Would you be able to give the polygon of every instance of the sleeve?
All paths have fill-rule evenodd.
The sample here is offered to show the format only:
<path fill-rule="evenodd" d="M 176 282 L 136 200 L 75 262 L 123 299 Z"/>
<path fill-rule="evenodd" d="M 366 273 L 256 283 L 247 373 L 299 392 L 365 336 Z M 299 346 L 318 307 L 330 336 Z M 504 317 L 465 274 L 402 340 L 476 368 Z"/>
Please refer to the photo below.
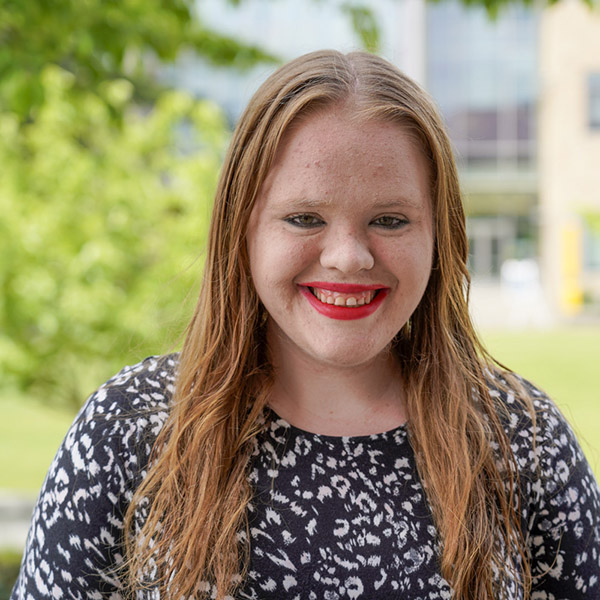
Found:
<path fill-rule="evenodd" d="M 19 576 L 11 594 L 10 600 L 65 599 L 73 600 L 98 599 L 119 600 L 125 596 L 119 569 L 123 564 L 123 519 L 135 488 L 139 483 L 152 446 L 148 430 L 155 436 L 164 419 L 139 409 L 146 394 L 140 392 L 141 375 L 137 366 L 126 369 L 105 384 L 88 399 L 68 432 L 51 465 L 35 506 Z"/>
<path fill-rule="evenodd" d="M 538 412 L 537 441 L 533 451 L 536 458 L 537 475 L 531 488 L 535 496 L 528 527 L 528 540 L 532 563 L 532 600 L 580 600 L 600 597 L 600 493 L 597 482 L 572 430 L 558 409 L 549 401 L 544 402 Z"/>

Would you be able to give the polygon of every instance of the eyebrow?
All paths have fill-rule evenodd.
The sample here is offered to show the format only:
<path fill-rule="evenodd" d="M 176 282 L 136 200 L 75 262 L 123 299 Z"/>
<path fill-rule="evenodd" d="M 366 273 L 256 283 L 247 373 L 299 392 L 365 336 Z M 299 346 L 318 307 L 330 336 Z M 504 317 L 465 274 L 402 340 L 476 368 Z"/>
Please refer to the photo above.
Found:
<path fill-rule="evenodd" d="M 423 208 L 423 203 L 420 199 L 404 197 L 396 199 L 386 200 L 374 203 L 371 208 L 379 210 L 389 210 L 405 208 Z M 301 208 L 314 209 L 331 206 L 333 201 L 329 199 L 316 199 L 308 197 L 303 197 L 296 199 L 286 199 L 284 203 L 293 203 L 295 208 Z"/>
<path fill-rule="evenodd" d="M 423 206 L 423 202 L 419 199 L 415 199 L 406 197 L 401 198 L 397 199 L 374 204 L 373 207 L 384 210 L 390 209 L 407 207 L 416 208 L 420 208 Z"/>

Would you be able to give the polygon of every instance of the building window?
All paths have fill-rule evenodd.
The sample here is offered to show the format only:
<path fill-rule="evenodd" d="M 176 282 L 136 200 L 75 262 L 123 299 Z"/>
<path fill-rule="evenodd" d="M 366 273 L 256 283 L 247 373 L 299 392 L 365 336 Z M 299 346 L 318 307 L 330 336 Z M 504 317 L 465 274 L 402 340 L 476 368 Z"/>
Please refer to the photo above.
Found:
<path fill-rule="evenodd" d="M 600 271 L 600 227 L 594 227 L 592 223 L 584 225 L 584 236 L 583 240 L 584 244 L 584 265 L 586 270 L 595 271 Z M 597 223 L 600 223 L 600 218 L 597 217 Z"/>
<path fill-rule="evenodd" d="M 596 130 L 600 130 L 600 72 L 589 74 L 588 79 L 588 100 L 589 128 Z"/>
<path fill-rule="evenodd" d="M 490 20 L 483 7 L 466 7 L 458 0 L 429 4 L 427 11 L 427 86 L 440 107 L 446 121 L 450 135 L 462 166 L 471 171 L 494 171 L 499 172 L 534 171 L 536 158 L 536 111 L 538 92 L 536 84 L 539 13 L 527 6 L 512 5 L 496 19 Z"/>

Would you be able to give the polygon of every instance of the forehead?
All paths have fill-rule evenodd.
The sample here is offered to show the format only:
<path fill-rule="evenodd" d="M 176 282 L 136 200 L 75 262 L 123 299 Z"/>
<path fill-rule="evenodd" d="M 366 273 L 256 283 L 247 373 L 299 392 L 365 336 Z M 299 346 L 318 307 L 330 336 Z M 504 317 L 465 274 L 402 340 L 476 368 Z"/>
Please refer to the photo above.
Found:
<path fill-rule="evenodd" d="M 323 149 L 340 148 L 354 137 L 360 136 L 364 154 L 369 154 L 375 149 L 379 149 L 385 152 L 398 146 L 412 145 L 416 151 L 422 152 L 422 145 L 412 126 L 394 121 L 365 116 L 360 113 L 349 103 L 345 103 L 319 109 L 313 112 L 301 115 L 292 121 L 284 133 L 282 137 L 275 156 L 275 161 L 291 147 L 297 149 L 308 148 L 313 150 L 309 143 L 316 141 Z"/>
<path fill-rule="evenodd" d="M 315 199 L 310 195 L 316 190 L 319 201 L 325 201 L 321 193 L 333 200 L 338 192 L 366 185 L 365 180 L 369 180 L 374 192 L 381 194 L 387 189 L 391 196 L 399 192 L 420 202 L 430 195 L 430 168 L 429 163 L 414 133 L 403 125 L 385 120 L 360 118 L 343 106 L 335 106 L 300 118 L 293 123 L 283 136 L 261 190 L 260 196 L 271 195 L 278 197 L 292 191 L 298 195 L 306 194 L 308 202 Z"/>

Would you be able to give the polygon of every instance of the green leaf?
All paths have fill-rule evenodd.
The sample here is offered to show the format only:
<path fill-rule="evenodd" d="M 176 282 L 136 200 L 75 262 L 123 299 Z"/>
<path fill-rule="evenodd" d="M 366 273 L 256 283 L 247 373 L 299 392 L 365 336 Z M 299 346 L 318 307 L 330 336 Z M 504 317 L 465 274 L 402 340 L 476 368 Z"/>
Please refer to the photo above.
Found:
<path fill-rule="evenodd" d="M 342 4 L 342 11 L 350 17 L 352 24 L 354 30 L 360 38 L 362 44 L 365 49 L 370 52 L 375 53 L 379 50 L 380 44 L 380 36 L 379 29 L 376 18 L 372 10 L 366 6 L 361 4 L 347 3 Z"/>
<path fill-rule="evenodd" d="M 190 317 L 191 305 L 181 303 L 196 286 L 202 269 L 201 257 L 219 166 L 228 136 L 225 119 L 218 106 L 206 101 L 199 101 L 181 92 L 162 92 L 153 106 L 142 111 L 133 101 L 130 82 L 120 79 L 106 81 L 98 88 L 102 95 L 78 89 L 73 74 L 52 64 L 42 71 L 43 101 L 34 120 L 23 124 L 14 113 L 0 113 L 0 210 L 5 217 L 0 221 L 0 355 L 1 385 L 9 385 L 55 404 L 79 405 L 96 385 L 122 366 L 150 354 L 171 351 Z M 121 123 L 115 123 L 108 106 L 117 106 L 125 116 Z"/>

